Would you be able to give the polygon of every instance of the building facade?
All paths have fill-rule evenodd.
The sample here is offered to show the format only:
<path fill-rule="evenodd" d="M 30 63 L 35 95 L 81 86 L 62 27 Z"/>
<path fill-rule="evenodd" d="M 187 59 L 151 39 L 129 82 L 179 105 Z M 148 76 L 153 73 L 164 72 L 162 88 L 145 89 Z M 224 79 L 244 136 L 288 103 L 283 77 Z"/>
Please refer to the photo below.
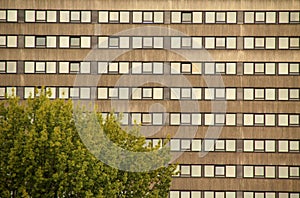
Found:
<path fill-rule="evenodd" d="M 230 1 L 218 0 L 203 1 L 189 0 L 159 1 L 155 0 L 121 1 L 86 0 L 45 1 L 33 0 L 26 1 L 16 0 L 0 1 L 0 99 L 5 99 L 6 95 L 14 94 L 25 100 L 33 94 L 35 88 L 44 86 L 52 91 L 52 98 L 71 99 L 85 103 L 93 101 L 104 114 L 113 111 L 123 113 L 122 124 L 126 126 L 141 122 L 143 134 L 147 136 L 147 141 L 157 144 L 160 138 L 171 137 L 170 146 L 173 156 L 173 162 L 179 164 L 180 173 L 174 177 L 170 191 L 170 198 L 300 198 L 300 192 L 300 55 L 300 1 L 294 0 L 234 0 Z"/>

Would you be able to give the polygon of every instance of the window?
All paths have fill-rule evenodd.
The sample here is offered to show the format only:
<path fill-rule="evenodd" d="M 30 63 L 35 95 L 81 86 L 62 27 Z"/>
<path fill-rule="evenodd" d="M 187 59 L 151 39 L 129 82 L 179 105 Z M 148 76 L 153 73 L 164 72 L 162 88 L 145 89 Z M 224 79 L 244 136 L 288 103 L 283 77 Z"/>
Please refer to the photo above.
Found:
<path fill-rule="evenodd" d="M 164 21 L 164 12 L 160 12 L 142 11 L 133 11 L 132 16 L 133 16 L 132 21 L 134 23 L 163 23 Z"/>
<path fill-rule="evenodd" d="M 98 14 L 98 22 L 101 23 L 129 23 L 129 19 L 130 13 L 127 11 L 99 11 Z"/>
<path fill-rule="evenodd" d="M 205 12 L 205 22 L 208 23 L 236 23 L 237 21 L 237 17 L 236 12 L 224 12 L 218 11 L 220 12 Z"/>
<path fill-rule="evenodd" d="M 87 36 L 60 36 L 59 38 L 60 48 L 90 48 L 91 46 L 91 38 Z"/>
<path fill-rule="evenodd" d="M 57 11 L 53 11 L 35 10 L 25 10 L 25 22 L 57 22 Z"/>

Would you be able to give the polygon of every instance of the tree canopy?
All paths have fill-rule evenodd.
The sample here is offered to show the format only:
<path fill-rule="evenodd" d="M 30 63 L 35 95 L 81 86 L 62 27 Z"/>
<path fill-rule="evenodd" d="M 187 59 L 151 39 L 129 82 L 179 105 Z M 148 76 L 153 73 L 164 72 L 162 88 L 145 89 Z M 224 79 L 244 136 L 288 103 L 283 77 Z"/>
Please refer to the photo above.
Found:
<path fill-rule="evenodd" d="M 105 120 L 99 112 L 85 113 L 84 119 L 78 120 L 74 119 L 74 110 L 84 112 L 84 109 L 74 108 L 73 102 L 58 99 L 50 100 L 47 93 L 41 93 L 39 97 L 31 98 L 25 101 L 20 101 L 16 96 L 0 102 L 0 197 L 119 197 L 167 197 L 169 190 L 172 175 L 175 169 L 175 165 L 163 166 L 157 169 L 145 172 L 133 172 L 122 170 L 109 166 L 98 159 L 96 155 L 104 151 L 108 155 L 117 163 L 122 163 L 122 160 L 115 157 L 97 141 L 90 143 L 97 152 L 92 151 L 86 147 L 77 131 L 87 132 L 87 137 L 95 135 L 94 124 L 89 120 L 96 119 L 102 131 L 112 142 L 125 149 L 138 152 L 158 151 L 160 147 L 151 145 L 145 146 L 145 138 L 140 136 L 137 128 L 127 131 L 122 128 L 118 119 L 111 113 Z M 161 156 L 156 159 L 168 163 L 168 153 L 166 149 Z M 137 166 L 143 161 L 135 161 L 132 157 L 132 165 Z M 80 127 L 76 126 L 76 122 L 81 122 Z M 88 138 L 89 142 L 98 138 Z M 147 162 L 146 157 L 143 163 Z"/>

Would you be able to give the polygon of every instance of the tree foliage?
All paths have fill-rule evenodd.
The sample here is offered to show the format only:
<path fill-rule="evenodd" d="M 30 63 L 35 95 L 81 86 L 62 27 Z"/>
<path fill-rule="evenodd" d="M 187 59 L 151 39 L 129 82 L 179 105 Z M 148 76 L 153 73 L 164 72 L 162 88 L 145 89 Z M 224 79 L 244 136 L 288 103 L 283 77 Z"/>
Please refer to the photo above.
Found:
<path fill-rule="evenodd" d="M 86 132 L 88 137 L 95 135 L 90 131 L 97 131 L 89 120 L 96 119 L 107 137 L 122 148 L 134 151 L 155 151 L 160 148 L 150 145 L 145 148 L 145 138 L 138 135 L 138 130 L 126 131 L 120 127 L 120 122 L 112 114 L 104 121 L 100 114 L 86 114 L 85 119 L 81 121 L 80 127 L 76 126 L 73 113 L 74 109 L 71 101 L 58 100 L 51 100 L 43 92 L 39 97 L 22 101 L 15 97 L 6 100 L 0 104 L 0 197 L 118 197 L 167 197 L 172 175 L 175 169 L 175 165 L 170 165 L 146 172 L 131 172 L 117 169 L 109 166 L 97 159 L 94 153 L 85 146 L 77 131 Z M 89 137 L 89 141 L 94 140 L 89 144 L 94 146 L 94 150 L 98 152 L 106 152 L 106 155 L 111 155 L 111 159 L 122 164 L 122 160 L 118 159 L 102 147 L 97 140 Z M 136 166 L 143 162 L 132 159 L 132 165 Z M 167 162 L 166 151 L 159 160 Z M 85 109 L 76 109 L 81 112 Z"/>

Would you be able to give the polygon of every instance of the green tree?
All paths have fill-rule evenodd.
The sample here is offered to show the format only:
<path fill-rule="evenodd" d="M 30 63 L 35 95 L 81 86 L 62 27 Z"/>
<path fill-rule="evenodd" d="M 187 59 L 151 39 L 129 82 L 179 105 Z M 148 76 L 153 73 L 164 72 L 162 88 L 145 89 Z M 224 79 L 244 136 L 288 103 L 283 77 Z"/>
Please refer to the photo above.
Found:
<path fill-rule="evenodd" d="M 74 108 L 72 101 L 56 100 L 48 100 L 49 93 L 41 93 L 39 97 L 22 101 L 15 97 L 11 98 L 0 103 L 0 197 L 167 197 L 172 175 L 175 169 L 175 165 L 164 166 L 148 172 L 133 172 L 117 169 L 108 165 L 97 159 L 97 155 L 109 156 L 111 160 L 122 165 L 122 160 L 114 155 L 119 151 L 111 149 L 99 141 L 98 137 L 104 134 L 115 144 L 124 149 L 140 152 L 158 152 L 160 147 L 151 145 L 145 147 L 145 138 L 140 136 L 137 128 L 126 131 L 121 128 L 119 120 L 111 114 L 103 121 L 101 114 L 94 112 L 87 112 L 82 108 Z M 168 149 L 160 149 L 162 154 L 156 157 L 157 162 L 166 163 L 168 159 Z M 147 154 L 143 160 L 136 160 L 132 155 L 132 162 L 128 169 L 149 162 Z M 84 140 L 89 142 L 89 149 L 83 144 Z M 83 116 L 76 116 L 73 111 L 80 112 Z M 78 134 L 85 133 L 84 137 Z"/>

